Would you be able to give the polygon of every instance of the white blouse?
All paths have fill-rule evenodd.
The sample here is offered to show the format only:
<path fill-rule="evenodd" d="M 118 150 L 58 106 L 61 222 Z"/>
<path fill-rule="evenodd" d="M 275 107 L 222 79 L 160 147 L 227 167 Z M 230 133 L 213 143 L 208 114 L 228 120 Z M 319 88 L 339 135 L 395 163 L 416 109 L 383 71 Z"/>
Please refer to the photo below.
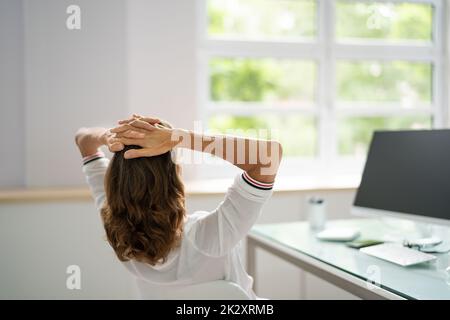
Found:
<path fill-rule="evenodd" d="M 258 218 L 265 202 L 272 195 L 272 185 L 257 182 L 244 173 L 235 177 L 234 182 L 227 192 L 224 199 L 214 211 L 198 211 L 187 215 L 186 217 L 181 245 L 170 252 L 166 262 L 155 266 L 132 260 L 123 263 L 127 269 L 135 275 L 139 281 L 144 281 L 151 286 L 184 285 L 216 280 L 226 280 L 236 283 L 246 291 L 250 298 L 257 299 L 252 289 L 253 279 L 246 272 L 240 255 L 242 242 L 248 232 Z M 83 170 L 95 201 L 96 206 L 99 210 L 105 200 L 104 177 L 109 164 L 109 159 L 98 155 L 84 161 Z"/>

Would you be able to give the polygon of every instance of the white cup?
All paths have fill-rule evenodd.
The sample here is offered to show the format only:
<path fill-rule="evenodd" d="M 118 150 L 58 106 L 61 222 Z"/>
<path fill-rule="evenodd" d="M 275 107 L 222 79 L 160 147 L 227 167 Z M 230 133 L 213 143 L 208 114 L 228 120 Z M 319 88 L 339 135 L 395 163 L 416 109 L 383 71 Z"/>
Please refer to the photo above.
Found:
<path fill-rule="evenodd" d="M 324 199 L 316 197 L 312 197 L 308 199 L 308 206 L 307 211 L 309 224 L 311 229 L 315 231 L 319 231 L 324 229 L 326 221 L 326 204 Z"/>

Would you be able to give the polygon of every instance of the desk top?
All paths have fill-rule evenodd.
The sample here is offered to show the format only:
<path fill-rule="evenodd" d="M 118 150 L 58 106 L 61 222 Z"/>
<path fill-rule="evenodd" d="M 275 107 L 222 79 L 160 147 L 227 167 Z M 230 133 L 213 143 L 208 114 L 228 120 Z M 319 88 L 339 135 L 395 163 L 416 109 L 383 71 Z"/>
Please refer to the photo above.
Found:
<path fill-rule="evenodd" d="M 446 270 L 450 265 L 450 253 L 432 254 L 438 257 L 435 261 L 407 267 L 403 267 L 365 254 L 356 249 L 346 247 L 344 243 L 320 241 L 316 239 L 307 222 L 292 222 L 275 224 L 257 225 L 253 227 L 251 234 L 303 254 L 365 281 L 375 280 L 379 283 L 381 288 L 401 297 L 409 299 L 450 299 L 450 275 Z M 409 225 L 394 225 L 387 220 L 363 219 L 353 219 L 349 220 L 337 220 L 328 222 L 326 227 L 353 227 L 359 229 L 361 233 L 361 239 L 376 239 L 385 240 L 386 235 L 392 236 L 411 235 L 416 231 Z"/>

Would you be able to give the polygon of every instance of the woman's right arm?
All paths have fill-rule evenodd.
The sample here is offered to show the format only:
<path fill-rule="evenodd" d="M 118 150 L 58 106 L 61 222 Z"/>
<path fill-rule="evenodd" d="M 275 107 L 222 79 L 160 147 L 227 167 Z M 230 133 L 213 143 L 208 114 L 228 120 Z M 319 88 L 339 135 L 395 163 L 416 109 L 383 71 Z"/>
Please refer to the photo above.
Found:
<path fill-rule="evenodd" d="M 141 146 L 143 149 L 133 149 L 126 152 L 125 157 L 130 159 L 133 158 L 158 155 L 166 152 L 174 148 L 184 148 L 196 151 L 204 152 L 219 157 L 244 170 L 254 180 L 264 183 L 272 183 L 277 173 L 282 157 L 282 148 L 280 143 L 272 140 L 252 139 L 227 135 L 207 135 L 182 129 L 172 129 L 163 127 L 156 124 L 150 124 L 142 118 L 126 122 L 111 131 L 117 134 L 117 138 L 119 142 L 128 145 L 132 144 Z"/>
<path fill-rule="evenodd" d="M 220 157 L 243 170 L 252 178 L 263 183 L 273 183 L 281 161 L 282 153 L 282 148 L 279 142 L 272 140 L 252 139 L 227 135 L 206 135 L 183 130 L 181 133 L 175 130 L 175 135 L 182 136 L 181 142 L 176 146 L 179 147 L 204 152 Z"/>

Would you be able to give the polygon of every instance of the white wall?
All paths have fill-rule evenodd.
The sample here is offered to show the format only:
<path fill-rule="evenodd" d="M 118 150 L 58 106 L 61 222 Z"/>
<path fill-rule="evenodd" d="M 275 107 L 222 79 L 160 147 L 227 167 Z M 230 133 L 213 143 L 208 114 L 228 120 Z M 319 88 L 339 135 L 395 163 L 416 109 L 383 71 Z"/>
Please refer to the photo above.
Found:
<path fill-rule="evenodd" d="M 66 8 L 75 2 L 67 0 L 0 0 L 0 43 L 1 47 L 0 70 L 1 135 L 0 150 L 9 150 L 9 155 L 0 169 L 0 187 L 23 186 L 62 186 L 83 184 L 84 180 L 79 169 L 79 156 L 73 142 L 74 131 L 81 126 L 113 126 L 117 119 L 127 116 L 133 112 L 158 116 L 168 120 L 177 126 L 192 128 L 197 115 L 196 88 L 196 28 L 195 1 L 169 0 L 164 1 L 126 0 L 79 0 L 75 3 L 81 7 L 81 30 L 67 30 L 66 25 Z"/>
<path fill-rule="evenodd" d="M 0 187 L 5 186 L 12 186 L 16 187 L 24 184 L 25 175 L 24 170 L 25 166 L 24 129 L 24 105 L 23 50 L 23 12 L 22 1 L 18 0 L 0 0 L 0 155 L 1 159 L 0 172 Z"/>
<path fill-rule="evenodd" d="M 91 202 L 63 202 L 58 203 L 7 205 L 0 206 L 1 241 L 0 250 L 2 257 L 0 261 L 0 299 L 92 299 L 96 298 L 105 299 L 133 298 L 133 290 L 131 278 L 125 269 L 116 259 L 113 252 L 107 245 L 103 238 L 103 232 L 99 216 L 96 212 Z M 69 265 L 78 265 L 81 269 L 81 290 L 67 290 L 66 285 L 67 275 L 66 270 Z"/>
<path fill-rule="evenodd" d="M 117 119 L 127 114 L 126 104 L 125 39 L 125 8 L 123 0 L 79 0 L 75 2 L 81 7 L 81 30 L 67 30 L 66 25 L 66 8 L 74 1 L 62 0 L 26 0 L 24 4 L 25 14 L 25 86 L 26 96 L 25 115 L 26 137 L 26 186 L 59 186 L 80 184 L 84 181 L 79 169 L 79 155 L 73 141 L 74 132 L 81 126 L 110 125 Z"/>
<path fill-rule="evenodd" d="M 155 115 L 168 120 L 177 126 L 191 129 L 196 118 L 196 110 L 197 106 L 196 97 L 196 30 L 195 1 L 189 0 L 170 0 L 160 1 L 135 0 L 127 2 L 127 53 L 128 85 L 128 103 L 132 112 Z"/>
<path fill-rule="evenodd" d="M 168 0 L 160 1 L 135 0 L 126 2 L 127 12 L 126 18 L 127 76 L 127 102 L 130 113 L 134 113 L 157 116 L 168 121 L 175 126 L 189 129 L 193 129 L 194 121 L 198 119 L 197 89 L 196 79 L 198 70 L 196 56 L 197 49 L 196 28 L 196 8 L 194 0 Z M 187 179 L 194 178 L 196 167 L 192 165 L 183 167 L 183 176 Z"/>

